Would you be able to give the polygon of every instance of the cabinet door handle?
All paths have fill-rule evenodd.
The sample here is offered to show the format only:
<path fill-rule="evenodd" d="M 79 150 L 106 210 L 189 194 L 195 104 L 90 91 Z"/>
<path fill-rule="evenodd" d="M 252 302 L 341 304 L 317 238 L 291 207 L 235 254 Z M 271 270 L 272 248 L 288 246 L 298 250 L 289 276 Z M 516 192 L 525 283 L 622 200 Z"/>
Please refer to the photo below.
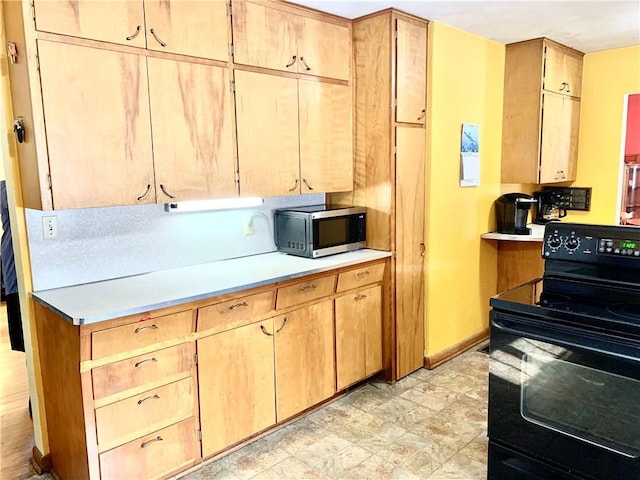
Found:
<path fill-rule="evenodd" d="M 304 57 L 300 57 L 300 60 L 307 71 L 310 71 L 311 69 L 311 68 L 306 62 L 304 59 Z"/>
<path fill-rule="evenodd" d="M 157 330 L 158 329 L 157 325 L 154 324 L 150 325 L 136 328 L 134 331 L 135 335 L 136 334 L 143 332 L 144 330 L 151 329 Z"/>
<path fill-rule="evenodd" d="M 367 298 L 367 295 L 362 294 L 358 294 L 354 299 L 355 301 L 359 301 Z"/>
<path fill-rule="evenodd" d="M 560 91 L 565 91 L 566 93 L 570 93 L 570 87 L 568 83 L 566 82 L 562 82 L 561 87 L 559 90 Z M 565 89 L 566 87 L 566 91 Z"/>
<path fill-rule="evenodd" d="M 142 365 L 147 362 L 158 362 L 158 360 L 154 357 L 152 358 L 146 359 L 136 362 L 134 366 L 136 368 L 140 367 Z"/>
<path fill-rule="evenodd" d="M 282 326 L 278 329 L 276 330 L 275 334 L 282 332 L 285 327 L 287 323 L 288 319 L 286 316 L 283 321 L 283 322 Z"/>
<path fill-rule="evenodd" d="M 426 247 L 424 243 L 420 243 L 420 256 L 423 257 L 425 256 Z"/>
<path fill-rule="evenodd" d="M 167 196 L 172 199 L 175 199 L 176 197 L 168 192 L 163 184 L 160 184 L 161 191 Z"/>
<path fill-rule="evenodd" d="M 149 400 L 156 399 L 160 399 L 160 396 L 156 394 L 152 395 L 154 396 L 151 396 L 138 400 L 137 404 L 140 405 Z"/>
<path fill-rule="evenodd" d="M 289 192 L 291 192 L 297 189 L 299 182 L 298 178 L 297 180 L 296 178 L 295 183 L 293 187 L 289 189 Z"/>
<path fill-rule="evenodd" d="M 303 179 L 304 184 L 306 185 L 309 190 L 314 190 L 314 188 L 310 186 L 309 182 L 305 179 Z"/>
<path fill-rule="evenodd" d="M 422 109 L 421 114 L 417 119 L 418 121 L 423 119 L 424 117 L 425 119 L 426 113 L 426 109 Z"/>
<path fill-rule="evenodd" d="M 295 64 L 297 58 L 298 57 L 294 55 L 292 58 L 291 62 L 289 64 L 285 65 L 285 68 L 288 68 Z"/>
<path fill-rule="evenodd" d="M 168 45 L 165 43 L 158 37 L 153 28 L 152 29 L 151 27 L 150 32 L 158 43 L 163 47 L 165 47 Z"/>
<path fill-rule="evenodd" d="M 141 28 L 141 24 L 136 27 L 136 31 L 131 35 L 126 37 L 126 41 L 130 41 L 137 37 L 140 32 Z"/>
<path fill-rule="evenodd" d="M 248 305 L 246 301 L 244 301 L 241 303 L 232 305 L 227 308 L 231 311 L 232 311 L 242 307 L 248 307 Z"/>
<path fill-rule="evenodd" d="M 357 272 L 357 277 L 360 279 L 364 278 L 370 275 L 370 272 L 368 271 Z"/>
<path fill-rule="evenodd" d="M 273 333 L 269 333 L 263 325 L 260 326 L 260 327 L 263 333 L 264 334 L 268 336 L 274 336 L 274 334 Z"/>
<path fill-rule="evenodd" d="M 163 439 L 160 435 L 155 438 L 142 443 L 141 446 L 141 448 L 145 448 L 150 444 L 154 442 L 161 441 L 163 441 Z"/>
<path fill-rule="evenodd" d="M 150 192 L 151 190 L 151 184 L 148 184 L 146 190 L 142 195 L 137 197 L 137 200 L 140 201 L 146 198 Z"/>
<path fill-rule="evenodd" d="M 303 286 L 300 289 L 300 291 L 305 292 L 309 290 L 312 290 L 318 287 L 317 286 L 316 284 L 308 284 Z"/>

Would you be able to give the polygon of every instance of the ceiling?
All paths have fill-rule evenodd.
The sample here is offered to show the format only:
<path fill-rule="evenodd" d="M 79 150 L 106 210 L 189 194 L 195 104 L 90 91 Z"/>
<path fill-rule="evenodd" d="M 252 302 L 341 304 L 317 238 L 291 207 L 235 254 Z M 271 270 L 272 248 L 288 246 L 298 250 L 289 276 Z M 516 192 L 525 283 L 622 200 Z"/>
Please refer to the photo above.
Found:
<path fill-rule="evenodd" d="M 546 37 L 584 53 L 636 45 L 640 45 L 640 0 L 552 1 L 520 0 L 481 1 L 434 0 L 424 1 L 402 0 L 290 0 L 291 2 L 352 19 L 389 7 L 393 7 L 428 20 L 435 20 L 449 25 L 504 44 L 540 37 Z"/>

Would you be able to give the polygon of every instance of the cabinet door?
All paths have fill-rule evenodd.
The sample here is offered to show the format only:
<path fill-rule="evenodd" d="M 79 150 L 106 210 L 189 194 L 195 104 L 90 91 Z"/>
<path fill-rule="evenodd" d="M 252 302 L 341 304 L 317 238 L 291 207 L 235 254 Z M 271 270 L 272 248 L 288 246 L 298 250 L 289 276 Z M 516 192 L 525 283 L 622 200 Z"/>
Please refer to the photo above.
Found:
<path fill-rule="evenodd" d="M 228 446 L 264 429 L 275 423 L 275 396 L 273 350 L 273 321 L 269 320 L 238 328 L 197 340 L 201 423 L 203 457 L 208 456 L 223 449 Z"/>
<path fill-rule="evenodd" d="M 147 77 L 145 58 L 137 55 L 39 40 L 38 45 L 45 121 L 54 209 L 60 209 L 155 203 Z"/>
<path fill-rule="evenodd" d="M 423 266 L 424 244 L 424 209 L 425 197 L 424 193 L 425 163 L 425 130 L 421 128 L 400 127 L 396 128 L 396 223 L 396 332 L 397 354 L 397 378 L 402 377 L 424 365 L 424 301 Z"/>
<path fill-rule="evenodd" d="M 147 40 L 147 49 L 226 61 L 228 57 L 228 29 L 227 2 L 223 0 L 194 1 L 172 0 L 145 0 L 145 9 Z"/>
<path fill-rule="evenodd" d="M 581 97 L 582 59 L 578 54 L 573 54 L 563 49 L 552 44 L 545 44 L 544 89 L 559 94 L 577 97 Z"/>
<path fill-rule="evenodd" d="M 295 17 L 284 11 L 248 1 L 232 2 L 233 16 L 234 61 L 241 64 L 250 65 L 285 71 L 296 72 L 298 63 L 296 53 L 296 43 L 297 31 L 301 27 Z"/>
<path fill-rule="evenodd" d="M 238 156 L 240 179 L 240 192 L 242 196 L 296 195 L 300 193 L 297 83 L 295 79 L 237 70 L 235 71 Z"/>
<path fill-rule="evenodd" d="M 396 96 L 397 100 L 396 115 L 396 122 L 425 124 L 426 112 L 426 73 L 427 51 L 427 30 L 426 25 L 412 22 L 402 19 L 397 19 L 396 27 L 397 31 L 396 76 Z"/>
<path fill-rule="evenodd" d="M 277 406 L 277 421 L 282 421 L 332 396 L 335 392 L 334 335 L 333 320 L 333 300 L 328 300 L 274 318 L 275 338 L 275 351 Z"/>
<path fill-rule="evenodd" d="M 539 183 L 547 183 L 573 181 L 576 177 L 576 169 L 578 133 L 580 104 L 579 100 L 565 96 L 546 93 L 543 96 L 542 128 L 541 143 L 540 174 Z"/>
<path fill-rule="evenodd" d="M 145 33 L 143 0 L 120 0 L 106 1 L 84 0 L 69 1 L 61 0 L 35 0 L 34 4 L 37 30 L 139 47 L 145 48 Z"/>
<path fill-rule="evenodd" d="M 300 165 L 302 181 L 301 193 L 349 191 L 353 190 L 353 156 L 351 118 L 351 87 L 312 81 L 299 80 L 299 121 L 300 143 Z"/>
<path fill-rule="evenodd" d="M 329 21 L 323 21 L 307 17 L 299 17 L 300 26 L 297 46 L 298 64 L 298 72 L 313 75 L 346 80 L 350 80 L 351 45 L 349 28 L 345 25 L 336 24 Z"/>
<path fill-rule="evenodd" d="M 150 103 L 153 140 L 155 173 L 158 201 L 165 202 L 237 196 L 232 130 L 230 82 L 227 69 L 218 67 L 148 57 Z"/>
<path fill-rule="evenodd" d="M 335 301 L 336 349 L 337 390 L 340 390 L 382 369 L 382 320 L 381 287 L 375 286 L 368 289 L 339 297 Z"/>

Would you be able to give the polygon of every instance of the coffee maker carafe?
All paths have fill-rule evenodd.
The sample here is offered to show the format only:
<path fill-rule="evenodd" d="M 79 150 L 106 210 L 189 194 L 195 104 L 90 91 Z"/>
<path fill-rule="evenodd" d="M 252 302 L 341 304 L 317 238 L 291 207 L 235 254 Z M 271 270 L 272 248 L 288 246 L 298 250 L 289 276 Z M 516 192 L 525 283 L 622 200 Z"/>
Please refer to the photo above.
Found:
<path fill-rule="evenodd" d="M 558 193 L 541 191 L 539 192 L 534 192 L 534 197 L 536 200 L 536 205 L 534 223 L 537 224 L 545 224 L 551 221 L 557 221 L 566 216 L 566 210 L 561 207 L 561 200 Z"/>
<path fill-rule="evenodd" d="M 537 203 L 533 196 L 521 193 L 509 193 L 501 196 L 495 201 L 496 210 L 497 232 L 501 233 L 521 235 L 527 235 L 531 233 L 531 229 L 527 227 L 529 210 L 532 204 Z"/>

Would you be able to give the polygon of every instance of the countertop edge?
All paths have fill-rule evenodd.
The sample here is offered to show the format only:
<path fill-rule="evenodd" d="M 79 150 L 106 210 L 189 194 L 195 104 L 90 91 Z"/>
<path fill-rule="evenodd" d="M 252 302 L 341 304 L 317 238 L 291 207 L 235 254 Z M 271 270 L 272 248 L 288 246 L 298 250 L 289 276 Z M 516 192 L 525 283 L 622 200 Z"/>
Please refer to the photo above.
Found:
<path fill-rule="evenodd" d="M 393 256 L 391 252 L 379 250 L 367 249 L 331 256 L 340 260 L 329 265 L 320 265 L 317 259 L 300 259 L 301 263 L 308 264 L 305 268 L 244 283 L 227 284 L 223 287 L 196 293 L 192 295 L 183 295 L 151 303 L 143 303 L 125 308 L 115 307 L 111 309 L 104 308 L 102 312 L 89 315 L 77 314 L 70 312 L 74 308 L 66 308 L 54 299 L 63 292 L 65 297 L 74 296 L 74 290 L 78 291 L 82 289 L 98 289 L 102 286 L 117 290 L 118 284 L 122 283 L 121 288 L 125 288 L 124 281 L 130 282 L 137 280 L 144 282 L 146 276 L 170 276 L 174 270 L 204 269 L 208 267 L 212 269 L 224 262 L 228 266 L 235 261 L 245 261 L 249 259 L 262 258 L 266 255 L 280 254 L 275 252 L 237 259 L 225 260 L 165 271 L 153 272 L 117 279 L 107 280 L 90 284 L 72 286 L 49 290 L 31 292 L 31 297 L 43 306 L 72 324 L 78 326 L 116 319 L 122 317 L 174 306 L 277 283 L 315 274 L 387 258 Z M 361 252 L 354 258 L 355 252 Z M 308 263 L 303 260 L 317 263 Z"/>

